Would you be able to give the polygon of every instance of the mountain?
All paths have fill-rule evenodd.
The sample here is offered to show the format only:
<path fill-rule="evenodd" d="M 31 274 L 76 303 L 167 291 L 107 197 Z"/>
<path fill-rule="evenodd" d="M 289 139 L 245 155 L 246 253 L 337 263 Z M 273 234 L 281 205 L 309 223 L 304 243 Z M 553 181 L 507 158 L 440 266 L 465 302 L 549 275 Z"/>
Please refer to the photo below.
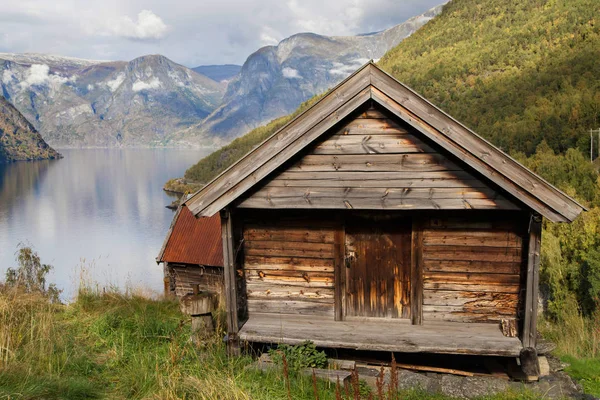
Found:
<path fill-rule="evenodd" d="M 54 159 L 59 158 L 62 156 L 53 149 L 45 142 L 37 131 L 17 109 L 0 95 L 0 163 L 25 160 Z"/>
<path fill-rule="evenodd" d="M 395 77 L 420 93 L 454 117 L 505 150 L 521 156 L 532 154 L 543 140 L 555 153 L 563 153 L 570 147 L 578 147 L 589 155 L 589 130 L 597 128 L 600 123 L 600 64 L 597 57 L 600 44 L 600 27 L 595 18 L 598 9 L 596 0 L 575 0 L 567 2 L 549 2 L 541 1 L 507 2 L 499 0 L 453 0 L 444 7 L 441 14 L 384 55 L 378 64 Z M 205 158 L 185 172 L 185 180 L 205 184 L 288 121 L 291 115 L 276 120 L 241 137 Z M 314 102 L 315 97 L 295 113 Z"/>
<path fill-rule="evenodd" d="M 237 76 L 229 83 L 222 105 L 210 114 L 206 120 L 185 132 L 189 135 L 200 134 L 219 137 L 230 140 L 275 118 L 288 114 L 293 111 L 303 102 L 335 85 L 368 60 L 380 58 L 384 53 L 412 34 L 441 11 L 441 5 L 382 32 L 363 35 L 344 37 L 331 37 L 308 33 L 297 34 L 282 41 L 276 46 L 265 46 L 248 57 Z"/>
<path fill-rule="evenodd" d="M 0 83 L 3 96 L 28 118 L 50 144 L 59 147 L 80 146 L 164 146 L 185 144 L 185 139 L 179 138 L 177 143 L 172 143 L 171 133 L 199 122 L 213 111 L 221 102 L 226 86 L 159 55 L 151 55 L 137 58 L 129 62 L 90 61 L 64 57 L 30 54 L 0 54 Z M 212 144 L 208 138 L 205 143 Z"/>
<path fill-rule="evenodd" d="M 276 46 L 266 46 L 251 54 L 242 67 L 231 65 L 200 66 L 192 70 L 159 55 L 144 56 L 128 62 L 116 61 L 87 60 L 49 55 L 0 53 L 0 93 L 29 119 L 51 145 L 59 147 L 168 146 L 219 146 L 273 119 L 290 113 L 303 102 L 335 85 L 366 61 L 379 58 L 388 50 L 410 35 L 441 11 L 439 6 L 382 32 L 346 37 L 331 37 L 308 33 L 297 34 L 282 41 Z"/>
<path fill-rule="evenodd" d="M 217 82 L 228 81 L 237 75 L 241 71 L 242 66 L 230 64 L 223 65 L 215 65 L 199 66 L 191 69 L 196 72 L 212 79 Z"/>

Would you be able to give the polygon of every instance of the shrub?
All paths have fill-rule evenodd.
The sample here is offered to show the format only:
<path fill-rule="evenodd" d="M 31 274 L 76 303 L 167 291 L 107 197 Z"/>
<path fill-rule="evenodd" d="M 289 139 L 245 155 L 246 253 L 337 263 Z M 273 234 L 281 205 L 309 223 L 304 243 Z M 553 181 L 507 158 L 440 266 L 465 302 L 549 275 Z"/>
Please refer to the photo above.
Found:
<path fill-rule="evenodd" d="M 327 358 L 324 352 L 318 350 L 313 342 L 309 341 L 306 341 L 301 344 L 292 346 L 285 344 L 281 344 L 275 349 L 270 349 L 269 354 L 275 363 L 282 364 L 284 355 L 292 370 L 299 370 L 305 368 L 320 368 L 327 365 Z"/>

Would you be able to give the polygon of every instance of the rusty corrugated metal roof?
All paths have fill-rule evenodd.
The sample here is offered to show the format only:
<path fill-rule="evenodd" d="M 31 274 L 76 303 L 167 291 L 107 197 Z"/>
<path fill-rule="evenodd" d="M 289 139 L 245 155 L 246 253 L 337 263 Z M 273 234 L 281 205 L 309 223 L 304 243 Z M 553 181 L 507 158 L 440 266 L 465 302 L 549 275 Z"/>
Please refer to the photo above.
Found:
<path fill-rule="evenodd" d="M 158 262 L 180 263 L 205 265 L 210 266 L 223 266 L 223 257 L 220 214 L 217 213 L 211 217 L 205 217 L 195 218 L 186 206 L 181 206 L 175 218 L 176 218 L 164 249 L 159 257 Z"/>

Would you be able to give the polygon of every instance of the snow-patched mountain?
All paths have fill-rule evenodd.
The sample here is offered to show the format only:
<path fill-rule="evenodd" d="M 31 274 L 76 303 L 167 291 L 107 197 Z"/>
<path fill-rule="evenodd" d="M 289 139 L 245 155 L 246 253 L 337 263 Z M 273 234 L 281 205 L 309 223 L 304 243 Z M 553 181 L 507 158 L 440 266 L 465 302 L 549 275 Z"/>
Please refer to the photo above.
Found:
<path fill-rule="evenodd" d="M 266 122 L 294 111 L 302 102 L 332 87 L 370 59 L 377 59 L 442 11 L 441 5 L 382 32 L 346 37 L 331 37 L 308 33 L 297 34 L 281 41 L 277 46 L 265 46 L 249 56 L 241 68 L 235 65 L 205 66 L 189 69 L 159 55 L 144 56 L 130 61 L 98 61 L 39 54 L 0 54 L 0 93 L 31 121 L 49 144 L 58 147 L 167 146 L 209 146 L 222 144 Z"/>
<path fill-rule="evenodd" d="M 208 115 L 221 103 L 226 84 L 217 82 L 159 55 L 149 55 L 126 62 L 93 61 L 64 57 L 34 54 L 0 54 L 0 76 L 1 94 L 26 116 L 43 135 L 47 142 L 56 147 L 79 146 L 150 146 L 181 145 L 186 141 L 180 138 L 176 144 L 171 141 L 171 133 L 196 124 Z"/>
<path fill-rule="evenodd" d="M 248 57 L 241 70 L 240 74 L 229 83 L 222 105 L 205 120 L 192 129 L 187 130 L 188 136 L 193 131 L 204 135 L 215 136 L 231 139 L 240 135 L 275 118 L 291 113 L 303 102 L 335 85 L 370 59 L 377 59 L 442 11 L 441 5 L 382 32 L 370 34 L 346 37 L 331 37 L 308 33 L 297 34 L 281 41 L 277 46 L 265 46 Z"/>

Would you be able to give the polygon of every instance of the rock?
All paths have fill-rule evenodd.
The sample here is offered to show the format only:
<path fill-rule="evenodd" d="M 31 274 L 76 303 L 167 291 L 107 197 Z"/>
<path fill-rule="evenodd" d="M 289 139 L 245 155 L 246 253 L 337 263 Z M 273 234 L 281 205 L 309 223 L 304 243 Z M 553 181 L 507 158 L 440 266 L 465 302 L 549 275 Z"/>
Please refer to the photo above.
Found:
<path fill-rule="evenodd" d="M 444 395 L 460 398 L 474 398 L 478 397 L 491 396 L 507 391 L 510 387 L 510 383 L 504 380 L 494 378 L 477 376 L 473 377 L 461 377 L 450 375 L 444 375 L 441 379 L 441 390 Z"/>
<path fill-rule="evenodd" d="M 547 376 L 550 374 L 550 366 L 548 362 L 548 359 L 544 356 L 540 356 L 538 357 L 538 361 L 540 372 L 540 377 Z"/>
<path fill-rule="evenodd" d="M 562 371 L 570 365 L 570 364 L 563 362 L 559 359 L 558 358 L 551 355 L 546 356 L 550 367 L 551 372 L 555 372 Z"/>
<path fill-rule="evenodd" d="M 356 362 L 351 360 L 329 359 L 328 360 L 328 364 L 330 368 L 335 369 L 353 370 L 356 366 Z"/>
<path fill-rule="evenodd" d="M 433 394 L 441 392 L 441 385 L 439 381 L 436 377 L 431 377 L 424 374 L 414 372 L 406 370 L 398 370 L 398 384 L 399 388 L 404 390 L 409 389 L 421 389 L 429 393 Z"/>
<path fill-rule="evenodd" d="M 318 378 L 327 380 L 333 383 L 337 383 L 339 379 L 339 381 L 342 386 L 345 382 L 349 382 L 351 376 L 351 372 L 343 370 L 320 369 L 318 368 L 306 368 L 302 370 L 303 375 L 310 376 L 314 375 Z"/>

